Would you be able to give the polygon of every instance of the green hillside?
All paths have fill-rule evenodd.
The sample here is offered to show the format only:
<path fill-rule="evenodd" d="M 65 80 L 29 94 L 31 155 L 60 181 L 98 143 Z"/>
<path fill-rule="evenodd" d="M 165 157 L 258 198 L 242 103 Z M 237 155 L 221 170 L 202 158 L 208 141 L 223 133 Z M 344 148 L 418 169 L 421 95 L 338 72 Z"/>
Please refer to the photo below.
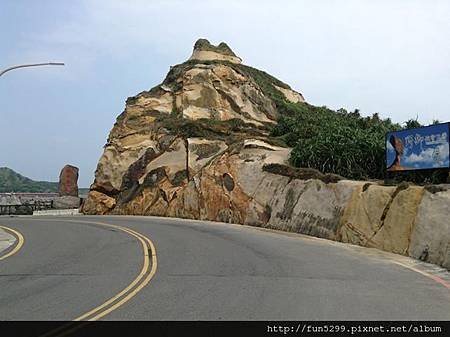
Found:
<path fill-rule="evenodd" d="M 16 172 L 6 167 L 0 167 L 0 193 L 17 192 L 32 192 L 36 193 L 45 192 L 58 192 L 58 183 L 54 182 L 39 181 L 35 181 L 23 176 Z"/>

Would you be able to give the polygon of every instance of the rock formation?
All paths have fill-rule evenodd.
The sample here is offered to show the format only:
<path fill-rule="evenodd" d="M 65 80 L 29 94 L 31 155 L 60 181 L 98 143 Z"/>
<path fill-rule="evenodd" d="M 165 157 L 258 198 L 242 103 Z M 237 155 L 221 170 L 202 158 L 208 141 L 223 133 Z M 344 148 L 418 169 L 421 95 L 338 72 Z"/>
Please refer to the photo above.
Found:
<path fill-rule="evenodd" d="M 272 96 L 276 95 L 293 104 L 305 104 L 303 96 L 282 82 L 264 72 L 244 65 L 224 42 L 214 47 L 206 40 L 199 40 L 195 45 L 192 57 L 184 63 L 172 67 L 164 81 L 152 89 L 128 98 L 124 111 L 119 116 L 109 136 L 96 170 L 95 179 L 82 209 L 85 214 L 123 214 L 167 216 L 237 223 L 302 233 L 412 256 L 450 268 L 450 239 L 449 234 L 450 200 L 448 187 L 440 187 L 434 190 L 404 184 L 397 186 L 382 186 L 374 182 L 349 181 L 332 174 L 323 174 L 313 169 L 296 169 L 287 165 L 291 150 L 279 140 L 270 136 L 270 130 L 283 112 L 278 110 Z"/>
<path fill-rule="evenodd" d="M 77 167 L 70 165 L 65 165 L 61 171 L 59 181 L 59 186 L 58 190 L 60 196 L 54 199 L 54 207 L 58 209 L 77 208 L 80 206 L 80 199 L 78 196 L 78 187 L 77 183 L 79 174 L 79 170 Z"/>
<path fill-rule="evenodd" d="M 227 61 L 239 64 L 243 61 L 239 57 L 238 58 L 227 44 L 223 42 L 216 46 L 211 45 L 208 40 L 204 39 L 199 39 L 195 44 L 193 53 L 189 60 L 209 61 L 218 60 L 223 61 Z"/>
<path fill-rule="evenodd" d="M 78 197 L 78 187 L 77 183 L 79 174 L 79 170 L 77 167 L 70 165 L 65 165 L 60 173 L 59 182 L 59 189 L 58 187 L 59 196 L 71 196 Z"/>
<path fill-rule="evenodd" d="M 284 83 L 261 71 L 242 65 L 240 60 L 224 42 L 215 47 L 202 38 L 196 42 L 192 56 L 187 62 L 172 67 L 162 84 L 128 99 L 124 111 L 118 118 L 109 136 L 103 155 L 100 159 L 91 191 L 83 207 L 83 211 L 88 214 L 135 214 L 176 216 L 255 224 L 264 224 L 270 216 L 265 204 L 260 203 L 255 189 L 260 181 L 270 174 L 262 171 L 263 164 L 286 163 L 291 150 L 269 135 L 270 129 L 276 122 L 279 114 L 274 103 L 261 87 L 261 78 L 287 99 L 295 102 L 304 101 L 303 96 Z"/>

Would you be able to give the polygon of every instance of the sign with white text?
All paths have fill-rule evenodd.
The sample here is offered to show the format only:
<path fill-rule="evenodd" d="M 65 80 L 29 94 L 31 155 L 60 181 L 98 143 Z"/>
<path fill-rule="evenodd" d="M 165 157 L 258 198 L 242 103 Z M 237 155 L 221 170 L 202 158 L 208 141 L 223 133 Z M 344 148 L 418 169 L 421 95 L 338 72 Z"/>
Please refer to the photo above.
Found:
<path fill-rule="evenodd" d="M 450 168 L 449 153 L 449 127 L 450 123 L 443 123 L 420 128 L 391 132 L 386 135 L 386 165 L 387 171 L 419 170 L 426 169 Z"/>

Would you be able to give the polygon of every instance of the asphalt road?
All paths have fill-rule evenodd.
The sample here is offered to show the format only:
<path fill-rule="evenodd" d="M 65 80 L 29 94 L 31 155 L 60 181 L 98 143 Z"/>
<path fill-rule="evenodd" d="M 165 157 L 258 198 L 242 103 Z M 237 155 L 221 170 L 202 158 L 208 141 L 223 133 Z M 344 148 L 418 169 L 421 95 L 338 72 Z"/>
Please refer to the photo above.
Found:
<path fill-rule="evenodd" d="M 107 320 L 438 320 L 450 320 L 450 289 L 421 274 L 402 267 L 382 258 L 362 253 L 333 242 L 264 231 L 244 226 L 148 217 L 96 217 L 79 216 L 70 218 L 52 217 L 36 217 L 0 218 L 0 224 L 20 232 L 26 241 L 18 252 L 0 262 L 0 320 L 72 320 L 98 307 L 128 287 L 129 291 L 110 305 L 117 305 L 101 318 Z M 149 238 L 156 248 L 156 254 L 142 239 L 120 229 L 86 222 L 87 221 L 122 226 L 133 230 Z M 146 251 L 151 262 L 145 272 L 144 268 Z M 129 286 L 138 275 L 143 276 L 133 287 Z M 153 276 L 150 268 L 157 269 Z"/>

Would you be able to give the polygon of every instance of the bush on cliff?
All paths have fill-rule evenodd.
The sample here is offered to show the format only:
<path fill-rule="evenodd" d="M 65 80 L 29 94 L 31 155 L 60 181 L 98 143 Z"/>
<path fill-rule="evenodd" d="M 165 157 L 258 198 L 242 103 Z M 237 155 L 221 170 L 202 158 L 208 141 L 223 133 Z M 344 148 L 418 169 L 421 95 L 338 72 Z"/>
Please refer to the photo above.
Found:
<path fill-rule="evenodd" d="M 293 149 L 290 160 L 292 165 L 299 167 L 308 167 L 317 169 L 325 173 L 332 173 L 353 179 L 385 179 L 392 184 L 396 184 L 402 181 L 410 181 L 416 183 L 445 183 L 448 176 L 448 169 L 426 171 L 414 171 L 396 172 L 387 174 L 385 168 L 385 134 L 390 131 L 403 129 L 399 124 L 392 123 L 390 119 L 380 119 L 377 113 L 370 117 L 361 117 L 358 111 L 348 112 L 343 109 L 333 111 L 325 107 L 317 107 L 304 103 L 294 104 L 290 103 L 278 102 L 288 113 L 282 115 L 277 126 L 272 131 L 273 136 L 281 137 Z M 404 129 L 422 126 L 417 122 L 411 120 L 405 123 Z"/>
<path fill-rule="evenodd" d="M 357 111 L 349 113 L 345 110 L 333 111 L 324 107 L 317 107 L 302 103 L 289 105 L 289 114 L 282 115 L 277 126 L 273 130 L 273 136 L 281 136 L 285 139 L 286 143 L 294 148 L 291 155 L 291 162 L 294 166 L 315 168 L 325 173 L 333 173 L 355 179 L 383 179 L 385 169 L 385 136 L 386 132 L 399 129 L 399 125 L 394 124 L 389 120 L 383 120 L 376 114 L 371 117 L 361 117 Z"/>
<path fill-rule="evenodd" d="M 314 168 L 326 173 L 332 173 L 355 179 L 383 178 L 385 166 L 385 134 L 389 131 L 400 129 L 400 125 L 392 123 L 390 119 L 382 120 L 376 113 L 371 117 L 361 117 L 357 109 L 350 113 L 343 109 L 336 112 L 325 107 L 318 107 L 305 103 L 292 103 L 287 101 L 282 94 L 273 85 L 286 87 L 287 85 L 268 74 L 255 68 L 242 65 L 238 65 L 240 70 L 253 78 L 268 97 L 274 101 L 280 114 L 278 124 L 272 131 L 272 136 L 281 138 L 290 146 L 294 148 L 290 159 L 293 166 Z"/>
<path fill-rule="evenodd" d="M 240 73 L 253 79 L 258 85 L 267 97 L 271 98 L 275 104 L 280 115 L 277 125 L 272 129 L 270 140 L 293 148 L 290 160 L 292 165 L 296 167 L 313 168 L 325 173 L 337 174 L 350 179 L 385 179 L 385 136 L 387 132 L 402 129 L 401 125 L 393 122 L 389 119 L 381 119 L 378 114 L 368 117 L 362 117 L 358 110 L 349 113 L 344 109 L 334 111 L 325 107 L 319 107 L 304 103 L 294 103 L 287 101 L 283 94 L 274 87 L 291 88 L 286 84 L 265 72 L 249 66 L 222 61 L 202 61 L 203 64 L 224 63 Z M 401 172 L 390 178 L 393 183 L 406 180 L 418 183 L 437 183 L 444 182 L 449 174 L 441 170 L 433 172 Z M 176 89 L 180 85 L 176 80 L 181 74 L 200 61 L 191 60 L 172 68 L 163 83 Z M 190 134 L 204 133 L 205 125 L 190 125 L 195 123 L 185 123 L 176 127 L 179 132 L 184 131 Z M 421 127 L 420 123 L 415 119 L 410 119 L 405 124 L 404 128 Z M 247 124 L 244 129 L 249 129 Z"/>
<path fill-rule="evenodd" d="M 358 110 L 349 113 L 344 109 L 334 111 L 325 107 L 319 107 L 304 103 L 293 103 L 286 100 L 282 93 L 277 90 L 274 85 L 289 89 L 289 86 L 263 71 L 241 64 L 231 66 L 254 79 L 265 94 L 273 100 L 280 115 L 278 123 L 272 130 L 272 136 L 280 139 L 293 149 L 290 159 L 292 166 L 317 169 L 324 173 L 334 173 L 352 179 L 381 179 L 388 178 L 391 183 L 396 184 L 404 180 L 419 183 L 441 183 L 446 181 L 448 176 L 448 170 L 443 170 L 408 172 L 397 172 L 392 175 L 386 175 L 385 167 L 385 136 L 387 132 L 403 129 L 401 125 L 393 122 L 389 119 L 381 119 L 378 114 L 368 117 L 362 117 Z M 404 123 L 404 129 L 423 126 L 415 119 L 410 119 Z"/>

